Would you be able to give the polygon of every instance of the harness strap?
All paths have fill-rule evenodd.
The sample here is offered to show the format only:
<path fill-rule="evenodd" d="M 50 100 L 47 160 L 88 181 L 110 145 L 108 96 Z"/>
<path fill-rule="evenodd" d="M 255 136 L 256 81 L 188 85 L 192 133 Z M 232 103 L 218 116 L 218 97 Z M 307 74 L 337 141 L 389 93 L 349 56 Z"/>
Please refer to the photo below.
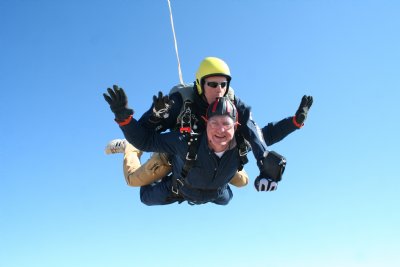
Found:
<path fill-rule="evenodd" d="M 175 125 L 173 130 L 179 131 L 182 133 L 198 132 L 199 128 L 199 122 L 195 115 L 192 111 L 193 107 L 192 106 L 193 104 L 191 100 L 186 100 L 183 102 L 183 106 L 177 118 L 177 124 Z"/>
<path fill-rule="evenodd" d="M 248 163 L 248 159 L 247 156 L 249 149 L 248 151 L 248 146 L 243 136 L 238 132 L 236 132 L 235 135 L 236 140 L 239 152 L 240 160 L 240 164 L 238 170 L 239 171 L 241 171 L 243 169 L 244 165 Z"/>
<path fill-rule="evenodd" d="M 192 132 L 188 133 L 186 133 L 188 142 L 188 151 L 186 156 L 184 165 L 183 166 L 181 171 L 180 178 L 176 178 L 174 175 L 172 178 L 172 192 L 177 195 L 179 195 L 179 187 L 183 186 L 185 181 L 185 179 L 189 171 L 193 166 L 195 162 L 197 159 L 197 151 L 199 147 L 200 140 L 199 139 L 200 135 L 196 133 Z"/>

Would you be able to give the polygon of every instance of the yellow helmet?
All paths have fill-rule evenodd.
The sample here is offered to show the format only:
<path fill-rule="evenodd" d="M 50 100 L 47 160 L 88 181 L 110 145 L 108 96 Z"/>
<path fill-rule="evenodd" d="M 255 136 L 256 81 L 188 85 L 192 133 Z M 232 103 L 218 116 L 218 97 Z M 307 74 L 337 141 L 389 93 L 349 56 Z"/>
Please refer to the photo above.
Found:
<path fill-rule="evenodd" d="M 228 93 L 229 87 L 229 83 L 231 79 L 230 72 L 230 70 L 227 64 L 222 60 L 218 58 L 214 57 L 206 57 L 200 64 L 200 65 L 196 74 L 196 82 L 195 80 L 196 88 L 197 90 L 199 95 L 202 95 L 204 91 L 204 84 L 205 80 L 204 79 L 211 76 L 224 76 L 226 77 L 228 82 L 227 89 L 225 95 Z"/>

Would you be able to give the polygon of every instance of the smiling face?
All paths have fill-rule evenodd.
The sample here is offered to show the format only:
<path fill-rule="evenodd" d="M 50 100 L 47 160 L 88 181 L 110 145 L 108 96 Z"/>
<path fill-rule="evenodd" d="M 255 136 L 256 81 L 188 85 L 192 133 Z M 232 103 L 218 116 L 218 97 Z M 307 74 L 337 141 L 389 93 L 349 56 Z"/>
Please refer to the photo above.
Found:
<path fill-rule="evenodd" d="M 229 146 L 230 141 L 233 139 L 235 130 L 235 124 L 233 120 L 229 116 L 225 115 L 217 115 L 208 119 L 206 131 L 208 140 L 209 147 L 216 152 L 221 152 L 226 150 Z"/>
<path fill-rule="evenodd" d="M 224 96 L 226 92 L 227 88 L 227 78 L 223 76 L 210 76 L 205 79 L 204 84 L 204 97 L 205 97 L 208 104 L 210 104 L 215 101 L 216 98 Z M 209 85 L 216 85 L 217 84 L 216 88 Z"/>

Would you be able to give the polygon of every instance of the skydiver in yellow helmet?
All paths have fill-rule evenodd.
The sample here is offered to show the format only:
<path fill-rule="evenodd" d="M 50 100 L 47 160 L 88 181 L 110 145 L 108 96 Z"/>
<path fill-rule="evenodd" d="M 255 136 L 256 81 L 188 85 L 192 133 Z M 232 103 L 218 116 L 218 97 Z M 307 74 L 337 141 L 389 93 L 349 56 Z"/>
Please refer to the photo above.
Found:
<path fill-rule="evenodd" d="M 202 118 L 205 114 L 209 104 L 219 97 L 228 96 L 236 105 L 239 115 L 239 124 L 238 131 L 250 145 L 261 173 L 255 180 L 256 191 L 274 191 L 277 187 L 276 182 L 266 175 L 272 153 L 268 152 L 267 145 L 271 145 L 281 140 L 294 131 L 302 126 L 312 103 L 312 96 L 304 96 L 295 116 L 288 117 L 276 123 L 269 123 L 261 130 L 251 118 L 250 108 L 238 98 L 230 87 L 231 79 L 231 73 L 228 65 L 222 59 L 215 57 L 206 57 L 200 64 L 196 73 L 195 82 L 191 85 L 177 85 L 165 97 L 161 92 L 153 98 L 153 105 L 139 120 L 142 125 L 160 132 L 167 130 L 187 130 L 195 132 L 202 132 L 205 128 Z M 131 186 L 141 186 L 149 184 L 160 179 L 172 170 L 168 162 L 168 155 L 155 153 L 146 163 L 141 166 L 139 158 L 142 153 L 124 139 L 114 139 L 106 146 L 106 153 L 124 153 L 124 162 L 123 166 L 126 182 Z M 230 183 L 239 187 L 246 185 L 249 179 L 245 171 L 241 169 L 232 179 Z"/>
<path fill-rule="evenodd" d="M 229 86 L 231 78 L 231 73 L 228 65 L 222 60 L 218 58 L 214 57 L 206 57 L 200 64 L 198 69 L 196 73 L 196 79 L 195 83 L 198 95 L 204 94 L 204 88 L 205 82 L 208 77 L 217 76 L 225 77 L 228 83 L 226 86 L 226 95 L 229 90 Z"/>

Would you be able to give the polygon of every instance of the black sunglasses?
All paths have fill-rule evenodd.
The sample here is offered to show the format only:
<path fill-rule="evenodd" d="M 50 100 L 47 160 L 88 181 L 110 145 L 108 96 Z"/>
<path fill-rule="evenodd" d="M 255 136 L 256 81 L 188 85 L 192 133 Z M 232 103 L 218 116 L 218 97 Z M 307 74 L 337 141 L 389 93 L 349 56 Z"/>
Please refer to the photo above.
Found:
<path fill-rule="evenodd" d="M 227 86 L 228 82 L 226 81 L 218 83 L 218 82 L 211 81 L 206 83 L 209 87 L 216 88 L 218 87 L 219 84 L 221 87 L 221 88 L 225 88 Z"/>

